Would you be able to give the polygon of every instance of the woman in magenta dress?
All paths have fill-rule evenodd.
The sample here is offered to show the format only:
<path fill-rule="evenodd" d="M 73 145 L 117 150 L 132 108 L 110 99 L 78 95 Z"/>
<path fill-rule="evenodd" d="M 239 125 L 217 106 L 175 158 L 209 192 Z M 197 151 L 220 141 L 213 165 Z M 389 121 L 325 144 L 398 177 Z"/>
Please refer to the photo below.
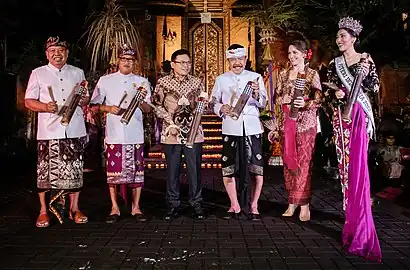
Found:
<path fill-rule="evenodd" d="M 289 206 L 283 216 L 289 217 L 293 215 L 297 207 L 301 207 L 299 218 L 302 221 L 310 221 L 310 215 L 309 205 L 311 198 L 312 157 L 314 153 L 315 141 L 317 133 L 317 110 L 321 105 L 321 86 L 318 72 L 307 67 L 306 60 L 310 58 L 311 51 L 308 50 L 306 42 L 302 40 L 294 40 L 289 46 L 288 51 L 288 55 L 291 67 L 285 70 L 280 73 L 276 93 L 277 97 L 276 101 L 278 105 L 282 106 L 283 112 L 283 123 L 279 124 L 283 137 L 283 151 L 285 186 L 288 196 L 288 200 Z M 303 96 L 299 97 L 292 101 L 294 94 L 295 90 L 295 81 L 299 73 L 305 74 L 306 82 L 303 92 Z M 291 119 L 289 116 L 292 102 L 299 110 L 296 119 Z"/>
<path fill-rule="evenodd" d="M 366 55 L 355 52 L 355 48 L 358 44 L 358 38 L 362 28 L 360 22 L 349 17 L 339 20 L 339 30 L 337 34 L 336 42 L 342 55 L 332 60 L 329 65 L 328 82 L 324 84 L 334 89 L 337 102 L 334 106 L 334 113 L 333 122 L 336 148 L 338 157 L 341 183 L 344 198 L 343 205 L 345 212 L 345 221 L 342 238 L 345 251 L 351 254 L 358 255 L 370 260 L 381 261 L 382 255 L 372 215 L 370 189 L 370 182 L 368 169 L 367 154 L 369 138 L 373 139 L 375 127 L 373 114 L 370 101 L 367 95 L 368 92 L 377 92 L 379 88 L 379 81 L 374 62 L 368 57 L 369 63 L 359 63 L 360 59 Z M 344 107 L 337 104 L 348 99 L 353 81 L 360 67 L 365 71 L 366 76 L 363 82 L 361 91 L 353 108 L 352 117 L 350 122 L 343 121 L 341 115 Z"/>

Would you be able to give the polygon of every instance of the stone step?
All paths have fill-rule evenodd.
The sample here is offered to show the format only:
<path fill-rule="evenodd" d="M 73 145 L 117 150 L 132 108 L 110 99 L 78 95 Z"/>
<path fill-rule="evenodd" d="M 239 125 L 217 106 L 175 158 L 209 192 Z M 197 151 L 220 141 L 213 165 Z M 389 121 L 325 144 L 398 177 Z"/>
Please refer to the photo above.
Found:
<path fill-rule="evenodd" d="M 222 150 L 222 144 L 210 144 L 204 143 L 203 146 L 203 150 L 206 151 L 213 150 L 219 152 Z M 163 145 L 161 144 L 157 144 L 150 148 L 149 153 L 163 152 Z"/>
<path fill-rule="evenodd" d="M 204 133 L 213 133 L 211 134 L 216 133 L 220 133 L 222 132 L 222 128 L 215 128 L 205 127 L 207 128 L 203 128 Z"/>
<path fill-rule="evenodd" d="M 222 137 L 221 135 L 219 136 L 208 136 L 204 137 L 204 141 L 206 142 L 211 141 L 215 142 L 216 141 L 222 141 Z"/>
<path fill-rule="evenodd" d="M 205 128 L 221 128 L 222 124 L 222 122 L 218 122 L 214 121 L 216 122 L 211 121 L 207 121 L 205 122 L 201 122 L 202 127 Z"/>
<path fill-rule="evenodd" d="M 165 159 L 147 158 L 146 158 L 144 162 L 144 167 L 150 169 L 154 168 L 159 169 L 166 169 L 167 165 Z M 201 168 L 204 169 L 209 169 L 222 168 L 222 166 L 220 160 L 209 160 L 205 161 L 203 160 L 201 164 Z M 186 163 L 182 161 L 182 167 L 186 169 Z"/>
<path fill-rule="evenodd" d="M 204 133 L 205 135 L 203 147 L 202 161 L 201 168 L 204 169 L 221 169 L 222 147 L 222 123 L 220 118 L 214 114 L 207 114 L 202 116 L 202 120 L 201 123 L 204 129 Z M 146 168 L 151 169 L 153 168 L 158 169 L 166 169 L 167 166 L 163 149 L 163 145 L 157 144 L 149 150 L 148 156 L 145 160 L 144 164 Z M 184 157 L 183 155 L 182 164 L 183 168 L 186 168 L 186 165 L 184 161 Z"/>
<path fill-rule="evenodd" d="M 222 158 L 222 154 L 221 153 L 217 153 L 211 152 L 213 153 L 203 153 L 202 155 L 202 159 L 205 160 L 211 160 L 216 159 L 214 160 L 219 160 Z M 165 153 L 161 152 L 154 152 L 156 153 L 151 152 L 149 153 L 148 154 L 148 158 L 153 158 L 158 159 L 165 160 Z M 184 155 L 183 156 L 184 158 Z"/>

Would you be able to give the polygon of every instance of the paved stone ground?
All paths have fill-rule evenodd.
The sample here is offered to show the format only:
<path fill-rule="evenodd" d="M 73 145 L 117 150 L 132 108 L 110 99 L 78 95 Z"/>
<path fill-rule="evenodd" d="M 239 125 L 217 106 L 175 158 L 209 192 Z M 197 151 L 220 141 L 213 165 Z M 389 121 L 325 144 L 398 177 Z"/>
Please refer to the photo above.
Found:
<path fill-rule="evenodd" d="M 282 218 L 281 213 L 287 208 L 281 170 L 270 169 L 267 173 L 260 204 L 260 210 L 264 218 L 258 222 L 242 221 L 226 221 L 219 217 L 229 203 L 221 185 L 220 170 L 202 170 L 203 175 L 205 207 L 210 214 L 208 220 L 196 222 L 190 218 L 190 211 L 186 211 L 183 216 L 169 223 L 161 220 L 165 207 L 164 200 L 165 182 L 164 171 L 148 171 L 146 185 L 142 199 L 142 206 L 145 213 L 151 215 L 151 220 L 146 223 L 137 223 L 125 213 L 130 211 L 124 208 L 122 218 L 118 223 L 110 225 L 103 222 L 110 208 L 107 189 L 102 176 L 96 173 L 86 173 L 85 187 L 81 197 L 82 210 L 89 216 L 90 222 L 84 225 L 76 225 L 68 221 L 62 225 L 53 222 L 51 227 L 44 229 L 35 228 L 34 224 L 38 209 L 37 198 L 28 182 L 34 183 L 34 178 L 24 177 L 13 179 L 3 178 L 3 181 L 14 181 L 10 188 L 1 190 L 0 212 L 1 216 L 0 235 L 3 244 L 0 248 L 0 269 L 7 269 L 250 269 L 410 269 L 410 219 L 409 210 L 387 202 L 381 202 L 374 210 L 374 216 L 382 247 L 384 259 L 381 264 L 368 262 L 361 258 L 342 254 L 340 239 L 343 218 L 339 186 L 332 180 L 322 180 L 314 182 L 311 221 L 305 224 L 299 223 L 296 212 L 295 218 Z M 186 202 L 187 189 L 186 185 L 182 185 L 183 198 Z"/>

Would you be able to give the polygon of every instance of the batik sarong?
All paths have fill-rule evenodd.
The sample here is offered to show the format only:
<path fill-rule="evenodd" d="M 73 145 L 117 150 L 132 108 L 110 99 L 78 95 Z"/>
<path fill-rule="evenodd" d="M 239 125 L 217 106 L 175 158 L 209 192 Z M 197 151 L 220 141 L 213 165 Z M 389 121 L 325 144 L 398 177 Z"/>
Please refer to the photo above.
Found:
<path fill-rule="evenodd" d="M 106 144 L 107 162 L 107 184 L 123 184 L 132 185 L 136 187 L 142 187 L 144 182 L 144 144 Z"/>
<path fill-rule="evenodd" d="M 40 190 L 52 190 L 50 202 L 49 204 L 51 212 L 56 215 L 57 219 L 62 223 L 65 200 L 64 201 L 65 194 L 70 191 L 81 188 L 83 185 L 83 156 L 86 137 L 79 138 L 69 138 L 63 139 L 41 140 L 38 141 L 38 153 L 37 176 L 37 185 Z"/>
<path fill-rule="evenodd" d="M 247 161 L 249 172 L 254 175 L 263 175 L 263 166 L 264 164 L 262 156 L 261 139 L 261 134 L 246 136 L 241 136 L 223 135 L 222 165 L 222 172 L 224 177 L 231 177 L 240 175 L 240 153 L 239 148 L 244 144 L 245 157 Z"/>
<path fill-rule="evenodd" d="M 250 206 L 251 176 L 263 176 L 263 166 L 264 164 L 262 156 L 261 139 L 261 134 L 256 135 L 242 136 L 223 135 L 222 168 L 223 177 L 234 177 L 237 181 L 237 190 L 238 200 L 241 208 L 245 211 L 250 209 Z"/>
<path fill-rule="evenodd" d="M 143 187 L 144 181 L 144 144 L 106 144 L 106 149 L 107 161 L 106 165 L 107 175 L 107 183 L 111 186 L 119 184 L 121 185 L 120 194 L 127 203 L 127 187 L 131 188 L 131 189 Z"/>
<path fill-rule="evenodd" d="M 290 110 L 284 105 L 284 111 L 287 119 L 285 121 L 285 126 L 290 122 L 293 121 L 293 134 L 285 132 L 289 131 L 285 127 L 283 139 L 285 144 L 284 153 L 285 156 L 284 161 L 285 164 L 284 169 L 285 187 L 288 194 L 288 204 L 305 205 L 311 202 L 311 186 L 313 163 L 313 157 L 315 146 L 315 141 L 317 133 L 317 129 L 316 114 L 317 108 L 313 107 L 303 110 L 299 110 L 297 120 L 290 119 L 288 114 Z M 286 142 L 288 146 L 290 140 L 294 149 L 291 149 L 293 161 L 295 168 L 288 166 L 287 159 L 286 157 L 288 148 Z"/>

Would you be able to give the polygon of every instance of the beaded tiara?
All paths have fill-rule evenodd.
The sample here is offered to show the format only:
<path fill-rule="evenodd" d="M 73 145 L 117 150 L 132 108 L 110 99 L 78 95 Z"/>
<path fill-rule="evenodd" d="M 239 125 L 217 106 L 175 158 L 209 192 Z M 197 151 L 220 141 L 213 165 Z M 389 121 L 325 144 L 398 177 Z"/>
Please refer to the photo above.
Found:
<path fill-rule="evenodd" d="M 363 27 L 360 22 L 361 21 L 355 20 L 351 17 L 345 17 L 340 20 L 338 24 L 340 30 L 342 28 L 348 29 L 352 31 L 358 36 L 362 30 L 363 28 Z"/>

